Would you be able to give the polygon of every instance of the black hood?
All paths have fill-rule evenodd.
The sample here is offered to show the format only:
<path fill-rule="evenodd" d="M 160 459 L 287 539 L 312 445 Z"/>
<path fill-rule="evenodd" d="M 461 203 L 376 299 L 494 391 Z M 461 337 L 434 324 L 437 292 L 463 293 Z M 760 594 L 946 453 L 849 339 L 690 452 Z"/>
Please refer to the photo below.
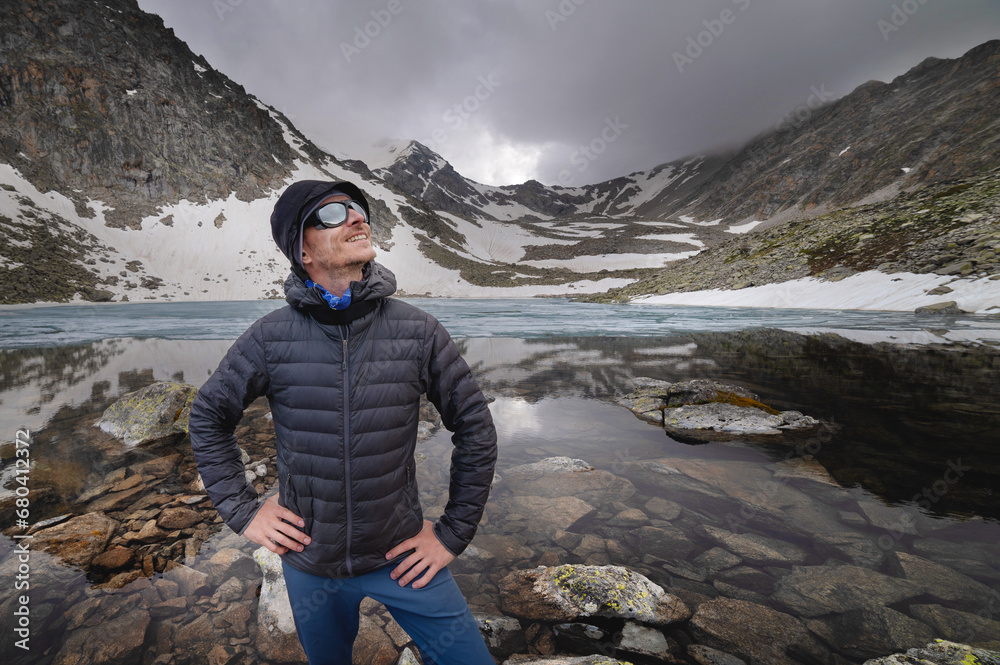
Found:
<path fill-rule="evenodd" d="M 294 272 L 304 280 L 307 276 L 301 265 L 301 257 L 296 256 L 299 235 L 303 221 L 302 216 L 308 212 L 311 207 L 324 198 L 333 190 L 339 190 L 360 203 L 371 221 L 371 213 L 368 201 L 360 188 L 347 181 L 333 181 L 303 180 L 291 184 L 281 195 L 276 203 L 270 219 L 272 236 L 281 252 L 289 259 Z"/>

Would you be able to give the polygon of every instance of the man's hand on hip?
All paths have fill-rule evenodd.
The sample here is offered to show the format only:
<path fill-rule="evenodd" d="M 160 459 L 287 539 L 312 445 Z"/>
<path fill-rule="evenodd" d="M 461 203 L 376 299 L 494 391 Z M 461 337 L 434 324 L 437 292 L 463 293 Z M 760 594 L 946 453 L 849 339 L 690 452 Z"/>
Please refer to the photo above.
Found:
<path fill-rule="evenodd" d="M 405 558 L 391 573 L 391 579 L 399 579 L 400 586 L 405 586 L 422 573 L 424 574 L 412 584 L 413 588 L 418 589 L 427 585 L 439 571 L 456 558 L 444 547 L 435 535 L 432 522 L 424 520 L 423 527 L 417 535 L 398 544 L 386 554 L 386 560 L 391 559 L 408 550 L 416 550 Z"/>
<path fill-rule="evenodd" d="M 304 545 L 308 545 L 312 541 L 306 534 L 295 528 L 292 524 L 304 526 L 304 521 L 288 509 L 278 505 L 278 495 L 276 494 L 264 501 L 251 522 L 243 532 L 243 536 L 254 542 L 262 545 L 271 551 L 281 555 L 292 549 L 302 551 Z"/>

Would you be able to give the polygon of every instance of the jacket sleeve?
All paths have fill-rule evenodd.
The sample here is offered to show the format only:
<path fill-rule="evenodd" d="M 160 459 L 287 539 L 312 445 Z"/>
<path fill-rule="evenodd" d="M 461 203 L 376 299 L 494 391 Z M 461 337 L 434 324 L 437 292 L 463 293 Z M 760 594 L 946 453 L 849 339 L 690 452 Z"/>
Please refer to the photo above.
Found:
<path fill-rule="evenodd" d="M 268 391 L 269 385 L 266 365 L 258 327 L 254 325 L 234 343 L 216 370 L 199 391 L 191 407 L 189 433 L 196 464 L 208 494 L 219 514 L 229 527 L 241 535 L 259 508 L 257 492 L 246 479 L 240 451 L 234 431 L 246 407 L 258 397 Z"/>
<path fill-rule="evenodd" d="M 452 440 L 454 447 L 451 460 L 449 498 L 444 513 L 434 527 L 436 536 L 449 551 L 456 556 L 460 555 L 472 540 L 482 516 L 489 494 L 497 458 L 497 436 L 487 401 L 456 345 L 442 325 L 434 317 L 429 317 L 424 346 L 423 369 L 427 396 L 441 414 L 444 426 L 453 433 Z"/>

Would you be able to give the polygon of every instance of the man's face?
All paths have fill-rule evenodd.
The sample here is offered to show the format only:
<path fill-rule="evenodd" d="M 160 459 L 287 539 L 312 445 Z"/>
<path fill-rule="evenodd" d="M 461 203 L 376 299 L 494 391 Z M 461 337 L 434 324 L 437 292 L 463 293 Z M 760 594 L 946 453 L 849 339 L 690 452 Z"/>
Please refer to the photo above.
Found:
<path fill-rule="evenodd" d="M 355 267 L 359 268 L 376 257 L 371 242 L 369 225 L 363 221 L 362 215 L 353 209 L 349 209 L 347 220 L 340 226 L 333 228 L 316 228 L 307 224 L 303 231 L 303 250 L 302 265 L 310 276 L 315 280 L 319 275 L 335 273 Z M 322 203 L 350 200 L 347 195 L 335 195 L 324 199 Z"/>

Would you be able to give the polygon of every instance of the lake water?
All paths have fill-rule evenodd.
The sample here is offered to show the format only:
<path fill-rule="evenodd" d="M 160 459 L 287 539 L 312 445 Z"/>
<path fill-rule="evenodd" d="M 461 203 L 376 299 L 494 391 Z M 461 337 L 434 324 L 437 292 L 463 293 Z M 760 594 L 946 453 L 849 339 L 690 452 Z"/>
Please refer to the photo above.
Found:
<path fill-rule="evenodd" d="M 470 556 L 451 565 L 475 611 L 498 612 L 498 580 L 512 571 L 557 563 L 620 564 L 642 573 L 695 608 L 722 597 L 762 605 L 796 617 L 818 652 L 852 662 L 933 636 L 1000 645 L 1000 379 L 1000 322 L 981 317 L 934 319 L 899 313 L 589 305 L 556 299 L 524 300 L 412 300 L 438 317 L 453 335 L 492 403 L 500 444 L 499 481 Z M 31 429 L 32 483 L 44 492 L 32 507 L 32 523 L 73 510 L 74 499 L 120 468 L 166 453 L 128 449 L 97 432 L 92 424 L 117 396 L 163 378 L 201 385 L 238 334 L 280 302 L 72 306 L 0 310 L 0 404 L 4 434 L 2 482 L 8 502 L 15 487 L 12 440 L 17 429 Z M 241 581 L 242 600 L 204 602 L 223 582 L 207 561 L 225 547 L 250 552 L 257 547 L 214 523 L 211 536 L 186 563 L 209 572 L 209 585 L 174 614 L 153 607 L 169 599 L 138 588 L 93 589 L 110 574 L 84 574 L 39 551 L 33 554 L 40 587 L 33 606 L 33 653 L 21 662 L 51 662 L 73 634 L 95 629 L 95 619 L 152 611 L 144 647 L 180 649 L 187 629 L 204 613 L 221 612 L 242 601 L 254 609 L 252 580 Z M 711 378 L 746 386 L 778 410 L 797 409 L 831 425 L 798 445 L 740 442 L 694 446 L 678 443 L 616 403 L 640 376 L 668 380 Z M 448 432 L 438 431 L 422 444 L 417 476 L 426 517 L 434 520 L 447 500 Z M 532 484 L 517 467 L 560 455 L 581 460 L 633 490 L 579 489 L 556 476 Z M 665 632 L 678 654 L 694 639 L 725 646 L 724 638 L 684 624 Z M 246 425 L 251 459 L 268 457 L 267 423 L 262 410 Z M 252 629 L 228 629 L 213 637 L 257 662 Z M 0 537 L 3 579 L 16 568 L 12 538 Z M 870 583 L 860 598 L 847 591 L 824 595 L 816 579 L 844 588 Z M 8 586 L 0 595 L 0 611 L 9 618 L 15 602 Z M 567 496 L 584 501 L 591 509 L 580 516 L 568 508 Z M 892 340 L 940 342 L 936 344 L 864 344 Z M 4 651 L 12 643 L 8 623 L 2 623 Z M 556 630 L 557 645 L 573 643 Z"/>

